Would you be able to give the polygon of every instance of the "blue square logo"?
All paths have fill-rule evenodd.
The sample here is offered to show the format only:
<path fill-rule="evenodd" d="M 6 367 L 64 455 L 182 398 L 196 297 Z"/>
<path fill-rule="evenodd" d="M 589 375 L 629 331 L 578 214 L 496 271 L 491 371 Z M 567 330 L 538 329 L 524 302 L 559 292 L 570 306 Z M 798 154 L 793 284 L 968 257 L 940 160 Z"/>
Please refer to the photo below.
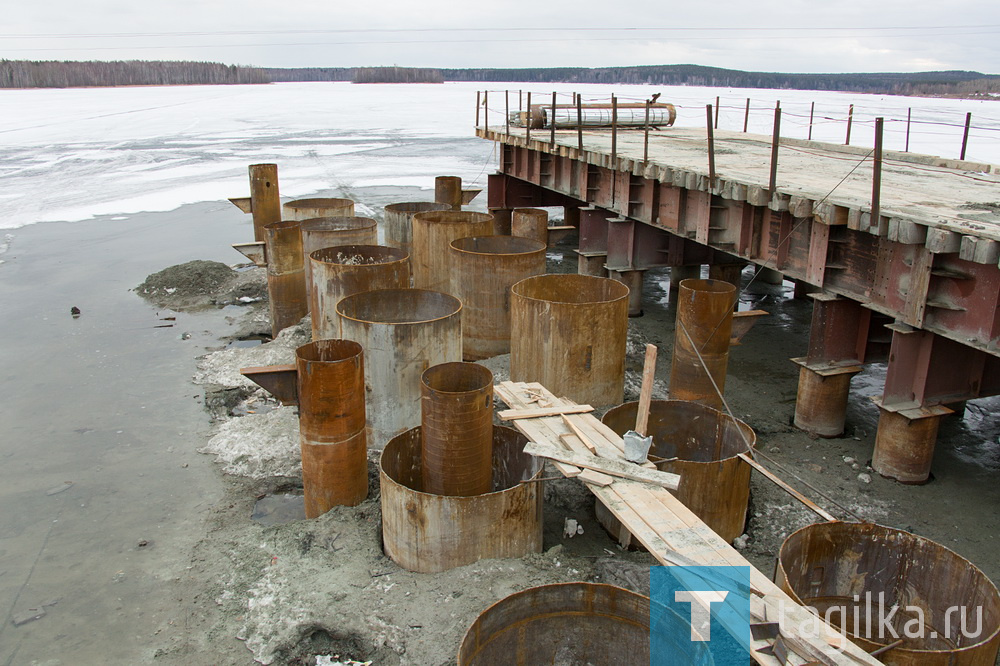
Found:
<path fill-rule="evenodd" d="M 749 624 L 754 621 L 750 613 L 750 567 L 696 566 L 654 566 L 650 572 L 650 666 L 674 666 L 682 664 L 726 666 L 739 666 L 756 663 L 750 655 L 752 640 Z"/>

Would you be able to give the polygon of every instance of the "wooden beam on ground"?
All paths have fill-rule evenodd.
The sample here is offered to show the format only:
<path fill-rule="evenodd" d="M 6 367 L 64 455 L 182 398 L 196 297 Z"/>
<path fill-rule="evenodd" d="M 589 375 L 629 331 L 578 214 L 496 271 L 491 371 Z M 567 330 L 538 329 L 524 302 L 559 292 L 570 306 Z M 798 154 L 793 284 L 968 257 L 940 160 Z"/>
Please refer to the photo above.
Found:
<path fill-rule="evenodd" d="M 644 482 L 674 490 L 679 487 L 680 475 L 648 469 L 631 463 L 617 461 L 595 456 L 585 456 L 548 443 L 530 442 L 525 446 L 524 451 L 529 454 L 554 460 L 583 468 L 592 469 L 606 474 L 631 480 Z"/>

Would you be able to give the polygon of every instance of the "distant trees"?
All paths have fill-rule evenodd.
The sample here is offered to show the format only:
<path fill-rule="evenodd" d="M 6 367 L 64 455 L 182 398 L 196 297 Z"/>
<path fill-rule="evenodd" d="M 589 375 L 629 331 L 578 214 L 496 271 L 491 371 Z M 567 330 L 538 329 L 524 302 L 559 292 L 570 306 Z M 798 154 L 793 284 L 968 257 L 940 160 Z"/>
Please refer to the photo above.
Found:
<path fill-rule="evenodd" d="M 395 67 L 362 67 L 356 68 L 352 79 L 352 83 L 443 83 L 444 79 L 441 70 L 429 68 L 411 68 Z"/>
<path fill-rule="evenodd" d="M 259 68 L 206 62 L 162 61 L 28 61 L 0 60 L 0 88 L 50 88 L 106 86 L 148 85 L 225 84 L 246 84 L 269 83 L 270 79 L 265 70 Z"/>

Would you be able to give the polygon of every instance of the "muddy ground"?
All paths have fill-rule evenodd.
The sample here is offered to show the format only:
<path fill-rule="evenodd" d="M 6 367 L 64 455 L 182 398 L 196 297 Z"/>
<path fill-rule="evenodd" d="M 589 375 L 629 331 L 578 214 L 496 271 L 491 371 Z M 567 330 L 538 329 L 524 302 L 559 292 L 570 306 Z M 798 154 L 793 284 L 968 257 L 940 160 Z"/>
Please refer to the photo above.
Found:
<path fill-rule="evenodd" d="M 401 569 L 382 553 L 377 462 L 374 452 L 369 459 L 370 497 L 358 507 L 336 509 L 315 520 L 294 519 L 300 515 L 301 474 L 294 408 L 281 407 L 237 372 L 240 367 L 292 362 L 294 349 L 308 339 L 308 321 L 284 332 L 274 342 L 246 347 L 267 334 L 266 303 L 254 300 L 238 318 L 239 333 L 218 342 L 227 348 L 201 359 L 194 380 L 204 389 L 208 416 L 219 423 L 214 438 L 196 447 L 217 457 L 226 481 L 225 499 L 212 510 L 205 535 L 192 551 L 187 571 L 170 583 L 176 600 L 176 619 L 150 646 L 156 664 L 314 664 L 318 655 L 384 664 L 452 665 L 462 634 L 479 613 L 508 594 L 536 585 L 573 580 L 606 581 L 641 591 L 648 590 L 648 567 L 656 562 L 646 553 L 622 550 L 595 521 L 592 495 L 574 480 L 546 481 L 544 552 L 519 559 L 485 561 L 438 574 L 416 574 Z M 995 578 L 1000 572 L 995 553 L 997 491 L 988 478 L 997 469 L 997 424 L 989 416 L 996 402 L 982 401 L 943 425 L 934 481 L 924 486 L 905 486 L 879 477 L 869 467 L 878 412 L 867 398 L 877 393 L 885 367 L 870 367 L 856 379 L 845 436 L 831 440 L 813 439 L 791 426 L 799 368 L 787 360 L 804 352 L 811 309 L 808 301 L 793 301 L 790 285 L 750 284 L 750 271 L 745 273 L 742 309 L 759 308 L 770 312 L 731 354 L 726 394 L 735 415 L 755 428 L 764 463 L 841 519 L 869 520 L 911 530 L 958 550 Z M 660 348 L 655 397 L 666 397 L 675 312 L 669 297 L 669 270 L 647 271 L 644 287 L 644 316 L 630 320 L 625 400 L 637 399 L 645 342 Z M 736 544 L 752 563 L 770 575 L 778 548 L 789 533 L 819 518 L 755 473 L 746 533 Z M 550 272 L 575 271 L 574 240 L 570 239 L 549 252 Z M 199 303 L 233 298 L 232 276 L 222 276 L 214 293 L 194 295 Z M 563 530 L 567 517 L 580 521 L 584 534 L 568 539 Z M 506 378 L 507 357 L 485 361 L 500 380 Z M 174 268 L 173 277 L 179 286 L 188 269 Z M 168 295 L 187 305 L 183 288 Z M 159 296 L 175 286 L 157 282 Z M 241 293 L 260 295 L 244 282 Z"/>

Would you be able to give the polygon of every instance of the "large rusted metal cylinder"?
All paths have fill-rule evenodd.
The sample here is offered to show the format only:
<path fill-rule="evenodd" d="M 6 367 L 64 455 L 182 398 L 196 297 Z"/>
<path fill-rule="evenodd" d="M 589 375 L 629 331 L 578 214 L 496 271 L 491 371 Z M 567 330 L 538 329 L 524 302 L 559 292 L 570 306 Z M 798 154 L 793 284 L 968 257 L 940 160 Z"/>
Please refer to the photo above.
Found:
<path fill-rule="evenodd" d="M 306 518 L 315 518 L 337 505 L 353 506 L 364 500 L 368 493 L 364 367 L 362 346 L 355 342 L 340 339 L 315 341 L 297 348 L 296 353 L 298 385 L 299 422 Z"/>
<path fill-rule="evenodd" d="M 493 235 L 493 218 L 490 214 L 468 211 L 430 211 L 417 213 L 413 217 L 413 244 L 411 258 L 414 288 L 429 289 L 449 293 L 451 288 L 451 266 L 450 243 L 459 238 Z"/>
<path fill-rule="evenodd" d="M 629 289 L 619 282 L 606 278 L 568 274 L 534 276 L 516 283 L 511 289 L 511 380 L 518 382 L 540 382 L 556 395 L 567 397 L 577 402 L 597 405 L 620 404 L 623 396 Z"/>
<path fill-rule="evenodd" d="M 266 225 L 264 229 L 267 258 L 267 276 L 272 335 L 276 337 L 280 331 L 299 322 L 308 312 L 307 296 L 305 288 L 300 221 L 287 220 Z"/>
<path fill-rule="evenodd" d="M 458 666 L 496 666 L 548 664 L 586 664 L 592 666 L 612 666 L 650 663 L 650 598 L 607 584 L 572 582 L 547 585 L 526 589 L 504 598 L 480 614 L 467 631 L 460 645 L 457 660 Z M 710 663 L 688 658 L 695 653 L 708 653 L 700 644 L 688 640 L 691 654 L 672 654 L 678 664 Z"/>
<path fill-rule="evenodd" d="M 744 532 L 750 490 L 750 467 L 737 456 L 741 453 L 751 454 L 757 437 L 750 426 L 715 409 L 696 403 L 674 400 L 651 400 L 646 434 L 654 437 L 649 455 L 660 470 L 681 475 L 680 486 L 673 493 L 704 522 L 729 543 Z M 629 402 L 607 412 L 602 421 L 620 435 L 635 429 L 639 402 Z M 601 523 L 614 534 L 618 533 L 617 521 L 609 513 L 602 517 Z"/>
<path fill-rule="evenodd" d="M 337 304 L 344 298 L 353 294 L 382 289 L 401 289 L 409 287 L 409 257 L 403 250 L 383 246 L 365 245 L 343 245 L 316 250 L 309 255 L 311 270 L 309 297 L 312 327 L 312 336 L 314 340 L 340 337 L 340 321 L 336 311 Z"/>
<path fill-rule="evenodd" d="M 718 280 L 699 280 L 683 280 L 679 287 L 669 390 L 671 398 L 702 403 L 716 409 L 721 409 L 726 376 L 736 289 L 732 284 Z"/>
<path fill-rule="evenodd" d="M 929 479 L 941 416 L 937 415 L 920 418 L 911 418 L 899 413 L 880 408 L 880 414 L 872 463 L 873 469 L 881 475 L 909 484 L 921 484 Z"/>
<path fill-rule="evenodd" d="M 537 481 L 542 472 L 542 461 L 522 452 L 527 438 L 511 428 L 496 426 L 493 431 L 493 481 L 491 492 L 475 496 L 444 496 L 426 492 L 423 486 L 421 446 L 421 428 L 417 426 L 391 439 L 382 453 L 380 465 L 383 541 L 386 554 L 402 568 L 423 573 L 435 573 L 484 559 L 518 557 L 542 551 L 542 526 L 543 484 Z"/>
<path fill-rule="evenodd" d="M 433 366 L 424 372 L 421 379 L 422 467 L 424 491 L 432 494 L 451 496 L 472 496 L 490 492 L 492 484 L 493 378 L 492 372 L 485 367 L 474 363 L 455 362 Z"/>
<path fill-rule="evenodd" d="M 901 666 L 994 666 L 1000 647 L 1000 594 L 994 584 L 969 561 L 941 545 L 911 533 L 874 524 L 833 522 L 810 525 L 791 534 L 780 548 L 776 570 L 776 582 L 797 601 L 815 609 L 829 623 L 841 629 L 857 645 L 870 652 L 902 639 L 903 643 L 879 655 L 882 663 Z"/>
<path fill-rule="evenodd" d="M 511 334 L 510 288 L 520 280 L 545 273 L 546 246 L 537 240 L 507 236 L 486 236 L 457 239 L 451 243 L 451 293 L 463 302 L 463 352 L 467 360 L 483 359 L 510 352 Z"/>
<path fill-rule="evenodd" d="M 289 219 L 302 221 L 316 218 L 333 217 L 348 217 L 354 215 L 354 203 L 351 199 L 333 198 L 307 198 L 289 201 L 283 204 L 282 209 L 283 219 Z"/>
<path fill-rule="evenodd" d="M 463 202 L 462 183 L 462 178 L 455 176 L 439 176 L 435 178 L 435 202 L 449 205 L 451 210 L 460 211 Z"/>
<path fill-rule="evenodd" d="M 302 245 L 305 283 L 308 287 L 311 283 L 311 264 L 308 257 L 316 250 L 343 245 L 377 245 L 377 220 L 365 217 L 343 216 L 345 217 L 333 217 L 311 218 L 301 222 Z"/>
<path fill-rule="evenodd" d="M 817 372 L 808 367 L 801 366 L 795 408 L 794 425 L 799 428 L 817 436 L 826 438 L 837 437 L 844 432 L 851 379 L 858 370 L 840 369 L 824 373 Z"/>
<path fill-rule="evenodd" d="M 513 210 L 511 221 L 511 236 L 531 238 L 548 244 L 548 212 L 543 209 L 533 208 L 517 208 Z"/>
<path fill-rule="evenodd" d="M 412 220 L 415 213 L 451 210 L 451 205 L 434 202 L 404 202 L 386 205 L 384 209 L 385 241 L 386 245 L 402 249 L 408 253 L 412 253 Z"/>
<path fill-rule="evenodd" d="M 461 335 L 461 301 L 449 295 L 433 291 L 414 289 L 395 289 L 364 292 L 345 297 L 337 306 L 342 338 L 358 341 L 366 351 L 365 367 L 368 421 L 368 443 L 372 448 L 382 449 L 390 438 L 420 423 L 421 374 L 430 366 L 462 360 Z"/>

